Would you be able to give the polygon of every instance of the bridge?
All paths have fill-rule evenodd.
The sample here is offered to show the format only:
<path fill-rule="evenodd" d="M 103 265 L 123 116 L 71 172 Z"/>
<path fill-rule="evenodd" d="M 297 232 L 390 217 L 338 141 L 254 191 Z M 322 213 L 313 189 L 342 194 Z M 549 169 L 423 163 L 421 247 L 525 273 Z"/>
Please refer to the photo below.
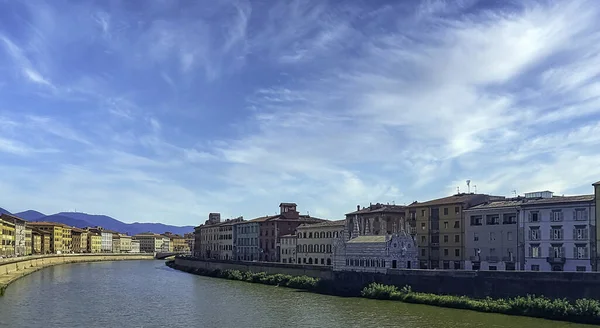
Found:
<path fill-rule="evenodd" d="M 179 255 L 189 255 L 192 253 L 190 252 L 159 252 L 155 253 L 155 259 L 165 259 Z"/>

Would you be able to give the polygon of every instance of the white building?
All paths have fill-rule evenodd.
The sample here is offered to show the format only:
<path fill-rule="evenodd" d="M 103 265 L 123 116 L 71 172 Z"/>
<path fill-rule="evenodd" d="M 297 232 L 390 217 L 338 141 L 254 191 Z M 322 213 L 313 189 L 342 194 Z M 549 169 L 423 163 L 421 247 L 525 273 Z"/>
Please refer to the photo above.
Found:
<path fill-rule="evenodd" d="M 297 262 L 296 250 L 297 240 L 297 235 L 286 235 L 280 237 L 280 263 L 296 264 Z"/>
<path fill-rule="evenodd" d="M 522 239 L 525 245 L 520 249 L 524 259 L 523 268 L 528 271 L 592 271 L 592 266 L 595 244 L 594 231 L 596 231 L 596 212 L 594 195 L 568 196 L 559 197 L 553 196 L 550 191 L 525 194 L 525 200 L 521 206 L 522 209 L 518 227 L 522 230 Z"/>
<path fill-rule="evenodd" d="M 154 233 L 148 232 L 146 233 L 141 233 L 136 235 L 132 237 L 132 249 L 133 247 L 134 240 L 139 242 L 139 251 L 143 253 L 148 253 L 163 252 L 164 236 Z M 166 246 L 168 251 L 168 243 Z"/>
<path fill-rule="evenodd" d="M 171 252 L 172 250 L 170 237 L 162 236 L 161 234 L 162 243 L 160 249 L 159 248 L 158 252 Z"/>
<path fill-rule="evenodd" d="M 418 253 L 415 241 L 404 229 L 398 233 L 389 235 L 379 235 L 359 236 L 349 240 L 345 240 L 345 237 L 339 238 L 334 242 L 334 252 L 333 271 L 350 271 L 386 273 L 388 269 L 409 269 L 418 268 L 418 261 L 417 257 Z"/>
<path fill-rule="evenodd" d="M 297 250 L 296 255 L 298 264 L 326 265 L 331 266 L 333 258 L 333 241 L 343 233 L 345 226 L 345 220 L 338 220 L 336 221 L 325 221 L 320 223 L 308 224 L 302 224 L 296 228 L 297 242 Z"/>

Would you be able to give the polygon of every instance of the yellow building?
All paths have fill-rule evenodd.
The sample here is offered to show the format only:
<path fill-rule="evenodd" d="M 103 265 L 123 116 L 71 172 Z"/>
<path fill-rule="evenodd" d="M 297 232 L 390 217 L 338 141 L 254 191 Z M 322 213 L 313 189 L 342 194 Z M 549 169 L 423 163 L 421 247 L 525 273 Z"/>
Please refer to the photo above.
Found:
<path fill-rule="evenodd" d="M 120 252 L 123 253 L 130 253 L 132 248 L 131 245 L 132 237 L 125 234 L 119 234 Z M 113 243 L 115 242 L 113 239 Z"/>
<path fill-rule="evenodd" d="M 63 226 L 63 253 L 73 253 L 72 234 L 72 228 L 68 226 L 64 225 Z"/>
<path fill-rule="evenodd" d="M 71 228 L 72 247 L 72 251 L 75 253 L 83 253 L 87 252 L 88 234 L 89 233 L 85 230 L 74 227 Z"/>
<path fill-rule="evenodd" d="M 101 243 L 102 239 L 100 234 L 94 232 L 88 231 L 87 236 L 88 236 L 87 251 L 89 253 L 100 253 L 101 251 Z"/>
<path fill-rule="evenodd" d="M 25 230 L 25 255 L 32 255 L 33 253 L 32 235 L 32 231 L 30 227 L 26 227 Z"/>
<path fill-rule="evenodd" d="M 464 232 L 465 220 L 463 210 L 476 205 L 481 204 L 489 200 L 491 196 L 480 194 L 463 193 L 420 203 L 416 201 L 407 207 L 407 217 L 411 220 L 416 221 L 416 241 L 419 252 L 418 256 L 420 269 L 463 269 L 465 257 L 464 244 Z"/>
<path fill-rule="evenodd" d="M 2 220 L 0 220 L 0 233 L 1 233 L 0 237 L 1 241 L 0 246 L 0 257 L 10 257 L 14 256 L 15 251 L 14 247 L 15 241 L 15 226 L 13 223 Z"/>
<path fill-rule="evenodd" d="M 168 236 L 170 240 L 169 251 L 173 252 L 189 252 L 190 250 L 188 243 L 185 237 L 182 236 L 177 234 L 173 234 L 169 232 L 167 232 L 163 235 Z"/>
<path fill-rule="evenodd" d="M 32 254 L 36 255 L 39 254 L 43 254 L 43 243 L 44 237 L 43 239 L 43 234 L 39 229 L 31 227 L 28 224 L 28 228 L 31 229 L 32 241 Z"/>
<path fill-rule="evenodd" d="M 60 253 L 64 253 L 65 248 L 64 243 L 64 238 L 66 235 L 64 231 L 66 229 L 68 229 L 69 245 L 71 244 L 71 232 L 69 228 L 65 228 L 64 224 L 52 222 L 28 222 L 29 225 L 42 231 L 48 232 L 50 233 L 49 248 L 49 253 L 59 254 Z"/>

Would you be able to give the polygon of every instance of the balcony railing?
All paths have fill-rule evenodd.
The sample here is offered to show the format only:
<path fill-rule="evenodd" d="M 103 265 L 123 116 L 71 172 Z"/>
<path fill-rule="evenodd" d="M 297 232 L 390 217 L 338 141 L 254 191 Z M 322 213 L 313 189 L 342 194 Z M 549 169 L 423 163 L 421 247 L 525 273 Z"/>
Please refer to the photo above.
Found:
<path fill-rule="evenodd" d="M 486 259 L 486 261 L 491 262 L 499 262 L 499 257 L 497 256 L 487 256 Z"/>
<path fill-rule="evenodd" d="M 480 262 L 480 256 L 470 256 L 470 261 L 475 262 Z"/>
<path fill-rule="evenodd" d="M 564 264 L 566 260 L 567 259 L 563 256 L 556 257 L 552 256 L 553 257 L 547 257 L 547 262 L 551 264 Z"/>
<path fill-rule="evenodd" d="M 431 241 L 430 246 L 435 247 L 439 247 L 440 243 L 439 245 L 439 242 L 432 242 Z"/>

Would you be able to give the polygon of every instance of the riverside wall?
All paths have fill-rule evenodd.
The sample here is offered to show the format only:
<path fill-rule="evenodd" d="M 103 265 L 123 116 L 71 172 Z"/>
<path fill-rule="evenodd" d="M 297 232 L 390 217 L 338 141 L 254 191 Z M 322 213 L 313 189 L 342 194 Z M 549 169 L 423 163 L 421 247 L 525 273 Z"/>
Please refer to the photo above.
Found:
<path fill-rule="evenodd" d="M 55 265 L 71 263 L 84 262 L 109 261 L 130 260 L 154 260 L 153 254 L 65 254 L 63 255 L 48 255 L 30 256 L 6 259 L 0 260 L 0 295 L 3 295 L 4 291 L 9 284 L 19 278 L 26 275 L 46 267 Z"/>
<path fill-rule="evenodd" d="M 402 287 L 407 285 L 412 287 L 412 291 L 444 295 L 468 296 L 474 298 L 502 298 L 531 295 L 544 296 L 551 298 L 565 298 L 571 300 L 586 298 L 596 299 L 600 300 L 600 272 L 535 272 L 513 271 L 462 271 L 440 270 L 407 270 L 389 269 L 387 274 L 363 272 L 333 271 L 328 267 L 260 262 L 209 261 L 191 258 L 177 257 L 174 263 L 179 267 L 192 269 L 215 270 L 235 270 L 255 272 L 265 272 L 269 274 L 286 274 L 296 276 L 304 275 L 324 280 L 323 285 L 326 293 L 345 296 L 358 296 L 363 288 L 373 282 Z"/>

